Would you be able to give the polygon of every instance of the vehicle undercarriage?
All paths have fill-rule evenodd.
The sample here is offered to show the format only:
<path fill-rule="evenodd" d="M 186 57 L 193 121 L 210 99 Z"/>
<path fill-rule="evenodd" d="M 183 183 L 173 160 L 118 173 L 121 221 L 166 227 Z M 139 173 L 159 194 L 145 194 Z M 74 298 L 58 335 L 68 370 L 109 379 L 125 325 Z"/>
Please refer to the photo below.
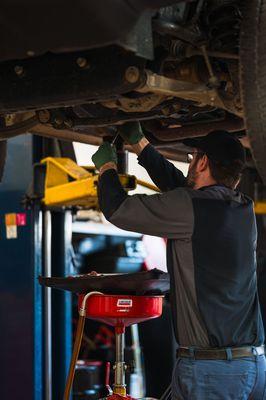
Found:
<path fill-rule="evenodd" d="M 6 52 L 0 53 L 0 107 L 1 119 L 0 138 L 4 140 L 18 134 L 28 132 L 58 139 L 97 144 L 102 136 L 115 136 L 118 126 L 127 121 L 140 120 L 146 135 L 150 141 L 172 159 L 183 160 L 185 151 L 181 141 L 187 137 L 206 135 L 210 130 L 225 129 L 239 136 L 247 147 L 251 147 L 252 154 L 262 178 L 266 179 L 266 162 L 263 155 L 266 141 L 262 128 L 266 116 L 261 111 L 261 98 L 266 102 L 264 71 L 257 77 L 258 70 L 263 64 L 264 51 L 254 44 L 266 32 L 259 28 L 266 16 L 263 8 L 258 7 L 259 1 L 219 0 L 202 0 L 174 2 L 161 0 L 154 3 L 151 10 L 144 0 L 134 3 L 120 1 L 120 15 L 110 2 L 99 2 L 98 9 L 85 9 L 94 13 L 87 39 L 80 36 L 83 27 L 78 27 L 69 43 L 60 43 L 61 30 L 57 35 L 53 32 L 53 19 L 45 43 L 44 38 L 20 36 L 21 45 L 16 47 L 11 44 Z M 105 7 L 105 16 L 110 11 L 110 22 L 101 17 L 101 7 Z M 70 16 L 66 6 L 63 17 L 67 20 Z M 83 2 L 76 3 L 81 16 Z M 8 11 L 8 5 L 2 5 L 3 12 Z M 59 22 L 59 27 L 66 28 L 66 23 Z M 126 10 L 134 13 L 134 18 L 127 14 Z M 130 10 L 125 9 L 125 3 L 130 4 Z M 258 24 L 253 24 L 257 17 Z M 255 113 L 261 114 L 254 118 Z M 29 12 L 34 13 L 32 7 Z"/>

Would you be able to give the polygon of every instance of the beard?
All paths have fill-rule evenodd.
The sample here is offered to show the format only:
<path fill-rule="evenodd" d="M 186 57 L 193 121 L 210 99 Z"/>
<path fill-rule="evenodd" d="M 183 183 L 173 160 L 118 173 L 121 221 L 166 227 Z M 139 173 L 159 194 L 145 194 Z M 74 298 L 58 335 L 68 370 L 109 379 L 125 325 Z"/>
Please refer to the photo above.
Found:
<path fill-rule="evenodd" d="M 187 186 L 193 189 L 195 187 L 196 183 L 197 174 L 196 169 L 196 164 L 189 168 L 186 180 L 187 180 Z"/>

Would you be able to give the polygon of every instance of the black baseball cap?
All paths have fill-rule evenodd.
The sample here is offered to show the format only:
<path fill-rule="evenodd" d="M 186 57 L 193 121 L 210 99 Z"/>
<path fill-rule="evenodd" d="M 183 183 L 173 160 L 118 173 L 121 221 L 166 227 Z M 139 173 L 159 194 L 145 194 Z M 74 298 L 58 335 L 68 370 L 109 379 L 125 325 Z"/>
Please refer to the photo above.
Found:
<path fill-rule="evenodd" d="M 189 147 L 195 148 L 203 151 L 212 161 L 217 162 L 223 165 L 229 165 L 233 162 L 237 160 L 245 164 L 246 160 L 245 150 L 239 139 L 232 135 L 226 131 L 219 130 L 208 133 L 210 134 L 203 137 L 199 137 L 191 138 L 183 140 L 183 144 Z"/>

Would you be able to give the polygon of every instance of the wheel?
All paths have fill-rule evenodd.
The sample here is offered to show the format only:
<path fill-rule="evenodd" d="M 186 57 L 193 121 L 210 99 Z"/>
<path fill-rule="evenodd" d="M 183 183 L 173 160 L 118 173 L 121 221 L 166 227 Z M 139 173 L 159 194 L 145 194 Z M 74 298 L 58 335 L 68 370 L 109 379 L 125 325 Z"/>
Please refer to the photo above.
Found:
<path fill-rule="evenodd" d="M 0 141 L 0 181 L 1 183 L 4 171 L 6 158 L 7 148 L 7 141 Z"/>
<path fill-rule="evenodd" d="M 246 126 L 251 145 L 254 160 L 259 173 L 266 185 L 266 50 L 265 46 L 266 40 L 266 0 L 245 0 L 243 6 L 243 19 L 240 40 L 240 70 L 242 99 L 244 107 Z"/>

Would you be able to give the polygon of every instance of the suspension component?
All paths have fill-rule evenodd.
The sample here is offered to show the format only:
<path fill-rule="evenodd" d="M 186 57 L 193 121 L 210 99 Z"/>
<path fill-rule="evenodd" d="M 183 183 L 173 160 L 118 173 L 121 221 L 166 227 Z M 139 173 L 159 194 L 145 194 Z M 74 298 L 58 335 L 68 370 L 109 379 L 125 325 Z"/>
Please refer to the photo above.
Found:
<path fill-rule="evenodd" d="M 206 15 L 205 22 L 207 26 L 209 41 L 209 50 L 216 51 L 225 52 L 238 53 L 239 49 L 239 37 L 241 20 L 240 1 L 238 0 L 209 0 L 206 6 L 206 10 L 205 15 Z"/>

